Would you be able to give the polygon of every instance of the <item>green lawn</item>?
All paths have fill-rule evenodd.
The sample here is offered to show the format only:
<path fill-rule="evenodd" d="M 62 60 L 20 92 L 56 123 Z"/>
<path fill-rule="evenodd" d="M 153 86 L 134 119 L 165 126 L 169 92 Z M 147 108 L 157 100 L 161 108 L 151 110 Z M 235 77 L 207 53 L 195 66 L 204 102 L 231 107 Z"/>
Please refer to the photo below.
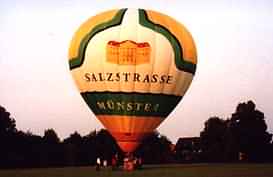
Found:
<path fill-rule="evenodd" d="M 134 176 L 145 177 L 273 177 L 273 164 L 181 164 L 179 165 L 147 165 L 141 170 L 137 170 L 132 172 L 118 171 L 112 171 L 110 168 L 99 171 L 95 171 L 94 167 L 76 167 L 54 168 L 32 169 L 24 169 L 4 170 L 0 170 L 0 177 L 103 177 L 107 176 L 112 177 Z"/>

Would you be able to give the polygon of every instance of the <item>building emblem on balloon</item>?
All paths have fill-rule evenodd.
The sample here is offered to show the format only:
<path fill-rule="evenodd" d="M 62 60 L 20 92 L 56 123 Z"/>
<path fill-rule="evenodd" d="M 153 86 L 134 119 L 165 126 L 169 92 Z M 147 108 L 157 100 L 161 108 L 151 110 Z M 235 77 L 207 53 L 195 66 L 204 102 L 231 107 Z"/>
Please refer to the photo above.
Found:
<path fill-rule="evenodd" d="M 106 57 L 108 62 L 123 65 L 136 65 L 145 63 L 149 63 L 150 59 L 151 48 L 148 42 L 138 43 L 135 42 L 131 40 L 124 40 L 126 41 L 119 42 L 113 41 L 109 41 L 107 44 L 106 51 L 107 53 Z"/>

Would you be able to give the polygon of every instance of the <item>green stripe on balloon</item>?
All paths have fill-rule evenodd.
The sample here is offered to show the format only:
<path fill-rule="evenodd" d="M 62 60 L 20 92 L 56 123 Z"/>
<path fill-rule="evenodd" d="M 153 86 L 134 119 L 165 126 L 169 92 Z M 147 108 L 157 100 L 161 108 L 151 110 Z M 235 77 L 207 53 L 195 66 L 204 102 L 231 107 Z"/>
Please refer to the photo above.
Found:
<path fill-rule="evenodd" d="M 175 54 L 175 63 L 178 69 L 180 70 L 194 74 L 195 74 L 196 68 L 196 64 L 194 64 L 183 59 L 182 47 L 177 38 L 165 27 L 159 24 L 157 24 L 149 20 L 148 16 L 145 10 L 143 9 L 139 9 L 139 23 L 143 26 L 148 28 L 165 36 L 171 44 Z"/>
<path fill-rule="evenodd" d="M 164 94 L 141 93 L 131 92 L 133 93 L 119 92 L 84 92 L 80 93 L 92 111 L 97 115 L 117 115 L 140 116 L 144 116 L 149 117 L 151 116 L 166 117 L 170 114 L 182 98 L 181 96 L 168 95 Z"/>

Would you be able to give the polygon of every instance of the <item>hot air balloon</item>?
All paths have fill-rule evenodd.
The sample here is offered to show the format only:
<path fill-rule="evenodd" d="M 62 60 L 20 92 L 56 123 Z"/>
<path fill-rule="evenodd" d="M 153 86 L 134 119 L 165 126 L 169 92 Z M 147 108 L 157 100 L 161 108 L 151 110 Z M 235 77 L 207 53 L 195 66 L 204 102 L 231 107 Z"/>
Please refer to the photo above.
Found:
<path fill-rule="evenodd" d="M 133 152 L 147 135 L 151 134 L 172 111 L 183 97 L 188 88 L 191 83 L 196 70 L 197 58 L 196 48 L 192 37 L 188 30 L 181 24 L 170 17 L 161 13 L 149 10 L 139 9 L 118 9 L 104 12 L 92 17 L 82 24 L 75 34 L 71 42 L 69 52 L 69 64 L 71 72 L 82 97 L 99 120 L 115 139 L 122 150 L 127 153 Z"/>

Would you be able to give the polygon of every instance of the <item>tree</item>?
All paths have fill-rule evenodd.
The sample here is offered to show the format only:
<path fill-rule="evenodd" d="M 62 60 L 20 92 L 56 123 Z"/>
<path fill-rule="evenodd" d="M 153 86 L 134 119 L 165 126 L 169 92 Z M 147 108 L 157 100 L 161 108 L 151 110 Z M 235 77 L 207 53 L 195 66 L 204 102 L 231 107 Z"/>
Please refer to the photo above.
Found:
<path fill-rule="evenodd" d="M 6 111 L 6 109 L 4 107 L 0 106 L 0 137 L 10 133 L 13 133 L 17 131 L 16 126 L 15 119 L 14 119 L 10 117 L 10 113 Z"/>
<path fill-rule="evenodd" d="M 17 131 L 15 136 L 14 139 L 14 146 L 18 148 L 14 148 L 14 150 L 9 150 L 17 157 L 13 158 L 14 161 L 14 165 L 17 167 L 41 167 L 42 165 L 42 159 L 43 151 L 41 151 L 42 147 L 42 137 L 40 136 L 35 135 L 30 132 Z"/>
<path fill-rule="evenodd" d="M 72 133 L 74 134 L 70 134 L 70 136 L 63 141 L 65 153 L 65 160 L 67 163 L 67 165 L 82 165 L 86 164 L 85 159 L 84 161 L 85 154 L 82 153 L 83 149 L 83 139 L 79 133 L 77 132 Z"/>
<path fill-rule="evenodd" d="M 200 144 L 203 158 L 207 161 L 216 162 L 224 161 L 225 159 L 225 139 L 227 128 L 227 126 L 226 121 L 218 117 L 211 117 L 205 122 L 205 126 L 204 130 L 200 133 Z"/>
<path fill-rule="evenodd" d="M 263 161 L 267 160 L 268 155 L 270 151 L 270 143 L 273 135 L 267 132 L 267 126 L 265 120 L 264 113 L 256 109 L 256 105 L 253 101 L 249 101 L 246 103 L 240 103 L 237 107 L 235 113 L 233 113 L 231 118 L 228 124 L 230 132 L 230 135 L 234 142 L 236 142 L 232 144 L 237 144 L 237 150 L 241 153 L 245 154 L 248 160 L 253 161 Z"/>
<path fill-rule="evenodd" d="M 43 160 L 44 166 L 55 166 L 62 165 L 63 153 L 62 146 L 61 146 L 59 137 L 58 137 L 56 132 L 52 129 L 47 129 L 46 131 L 45 129 L 44 135 L 42 139 L 42 145 L 43 145 L 41 150 L 43 151 Z"/>
<path fill-rule="evenodd" d="M 45 130 L 43 138 L 44 142 L 48 144 L 56 144 L 60 143 L 60 141 L 59 137 L 58 137 L 56 132 L 52 129 L 49 129 Z"/>
<path fill-rule="evenodd" d="M 15 164 L 13 159 L 17 159 L 17 158 L 16 154 L 13 153 L 16 148 L 15 143 L 15 133 L 17 132 L 15 120 L 14 119 L 10 117 L 10 113 L 6 111 L 6 110 L 4 107 L 0 106 L 0 151 L 0 167 L 9 167 Z"/>
<path fill-rule="evenodd" d="M 97 156 L 96 149 L 95 150 L 96 144 L 96 137 L 97 133 L 95 129 L 94 131 L 91 132 L 87 135 L 83 137 L 82 152 L 84 154 L 84 158 L 86 162 L 85 164 L 88 165 L 92 164 L 93 165 L 95 164 Z"/>

